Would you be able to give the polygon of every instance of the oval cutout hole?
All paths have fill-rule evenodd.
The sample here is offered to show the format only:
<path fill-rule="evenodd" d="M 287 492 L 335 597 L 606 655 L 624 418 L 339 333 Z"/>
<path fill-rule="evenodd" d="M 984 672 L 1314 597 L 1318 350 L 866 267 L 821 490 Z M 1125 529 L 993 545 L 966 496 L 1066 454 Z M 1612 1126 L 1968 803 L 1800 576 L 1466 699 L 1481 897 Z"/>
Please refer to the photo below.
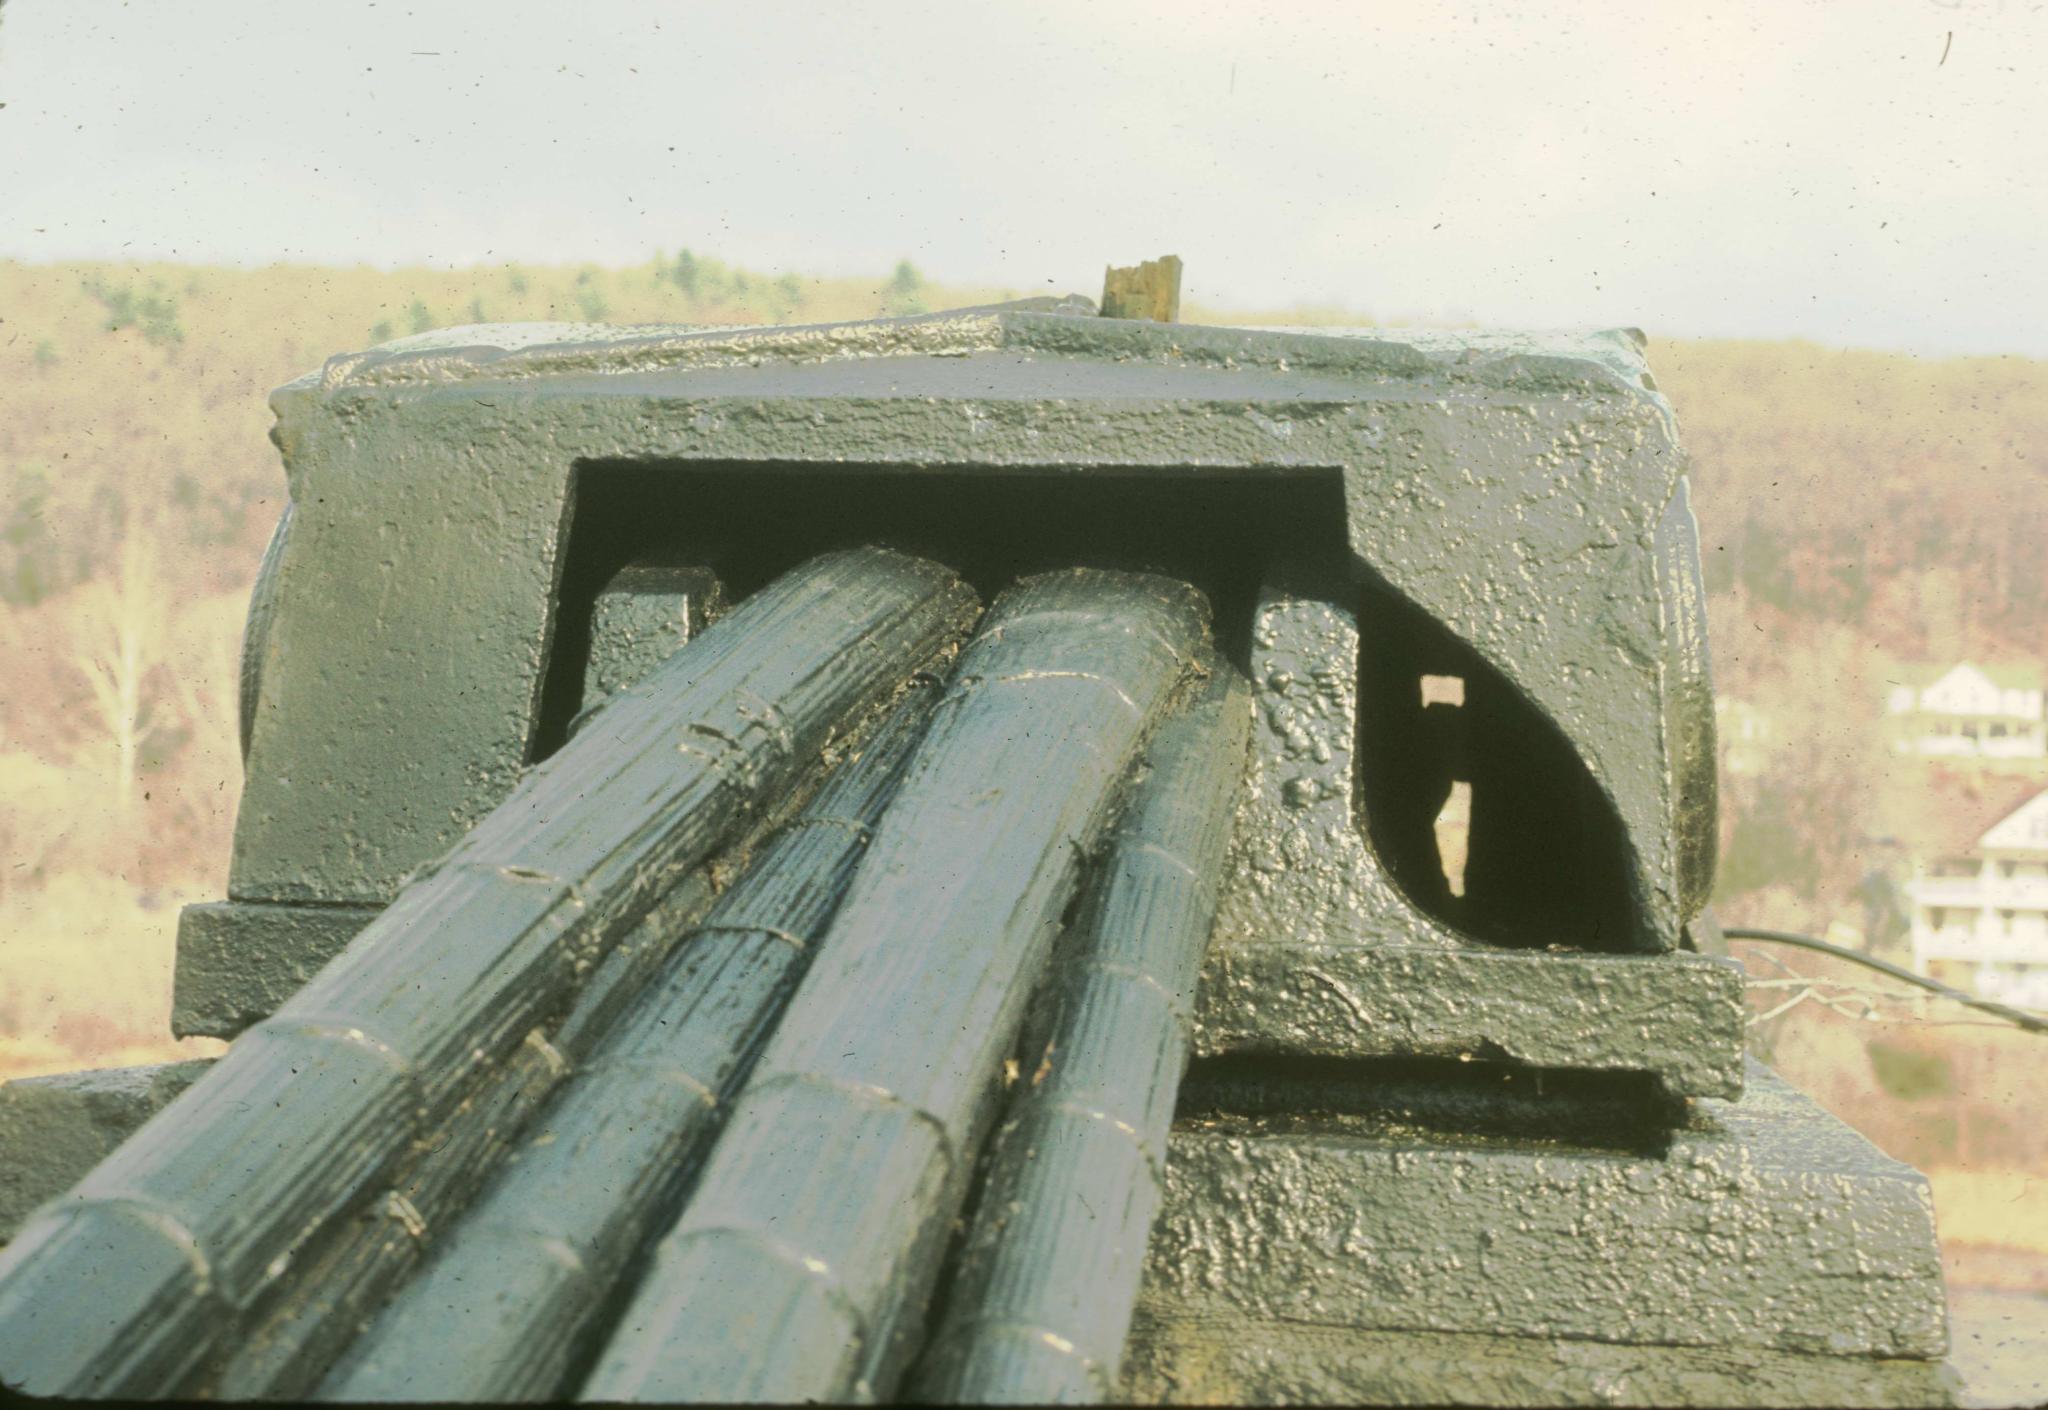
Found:
<path fill-rule="evenodd" d="M 1632 855 L 1618 815 L 1562 732 L 1503 676 L 1431 616 L 1381 583 L 1368 583 L 1359 600 L 1360 645 L 1358 735 L 1354 754 L 1361 826 L 1402 892 L 1424 912 L 1479 941 L 1518 947 L 1552 946 L 1614 952 L 1649 948 L 1634 888 Z M 1455 840 L 1451 799 L 1461 786 L 1466 808 L 1463 866 L 1454 890 L 1449 862 Z"/>

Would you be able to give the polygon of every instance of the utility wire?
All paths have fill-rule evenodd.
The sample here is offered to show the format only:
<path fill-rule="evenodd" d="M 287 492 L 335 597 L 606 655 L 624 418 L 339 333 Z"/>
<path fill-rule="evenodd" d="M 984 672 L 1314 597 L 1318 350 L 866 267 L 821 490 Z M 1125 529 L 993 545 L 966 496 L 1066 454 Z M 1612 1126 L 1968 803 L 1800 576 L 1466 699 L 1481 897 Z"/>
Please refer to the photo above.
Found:
<path fill-rule="evenodd" d="M 2048 1019 L 2013 1007 L 1980 998 L 1887 961 L 1807 935 L 1779 930 L 1742 927 L 1723 927 L 1723 933 L 1728 939 L 1758 941 L 1787 945 L 1830 955 L 1872 969 L 1894 979 L 1938 995 L 1967 1007 L 1996 1016 L 2029 1032 L 2048 1033 Z"/>

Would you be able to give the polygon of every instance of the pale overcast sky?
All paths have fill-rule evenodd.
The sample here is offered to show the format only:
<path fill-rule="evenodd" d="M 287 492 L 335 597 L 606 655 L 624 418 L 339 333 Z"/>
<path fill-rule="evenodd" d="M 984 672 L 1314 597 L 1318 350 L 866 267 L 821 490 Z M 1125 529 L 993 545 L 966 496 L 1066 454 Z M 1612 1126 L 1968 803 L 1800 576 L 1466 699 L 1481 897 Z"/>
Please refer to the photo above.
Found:
<path fill-rule="evenodd" d="M 1336 301 L 1378 316 L 1532 326 L 1639 324 L 1670 335 L 1793 335 L 1864 346 L 2048 355 L 2047 4 L 2042 0 L 1886 0 L 1436 5 L 1097 0 L 703 4 L 208 0 L 198 6 L 87 0 L 7 0 L 0 26 L 0 258 L 132 257 L 218 262 L 637 262 L 684 245 L 769 271 L 868 274 L 908 256 L 933 277 L 1096 294 L 1103 263 L 1180 252 L 1191 298 L 1240 307 Z"/>

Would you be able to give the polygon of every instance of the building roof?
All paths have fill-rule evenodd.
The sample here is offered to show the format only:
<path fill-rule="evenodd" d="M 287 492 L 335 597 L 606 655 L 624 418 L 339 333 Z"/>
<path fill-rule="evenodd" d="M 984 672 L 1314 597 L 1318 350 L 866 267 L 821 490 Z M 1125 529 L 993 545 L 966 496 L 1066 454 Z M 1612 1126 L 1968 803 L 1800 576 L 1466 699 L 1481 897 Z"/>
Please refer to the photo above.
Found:
<path fill-rule="evenodd" d="M 1968 856 L 1982 846 L 1988 831 L 2043 792 L 2040 779 L 1937 765 L 1924 771 L 1903 771 L 1896 776 L 1890 798 L 1883 801 L 1878 812 L 1888 820 L 1897 818 L 1896 836 L 1909 855 L 1925 859 Z"/>
<path fill-rule="evenodd" d="M 2040 663 L 2033 661 L 2007 661 L 1984 665 L 1969 660 L 1949 663 L 1938 662 L 1902 664 L 1887 674 L 1886 684 L 1907 685 L 1923 691 L 1960 672 L 1973 672 L 2000 689 L 2041 690 L 2048 679 Z"/>
<path fill-rule="evenodd" d="M 1977 846 L 1985 850 L 2021 850 L 2048 853 L 2048 789 L 2044 789 L 2007 814 L 1982 835 Z"/>

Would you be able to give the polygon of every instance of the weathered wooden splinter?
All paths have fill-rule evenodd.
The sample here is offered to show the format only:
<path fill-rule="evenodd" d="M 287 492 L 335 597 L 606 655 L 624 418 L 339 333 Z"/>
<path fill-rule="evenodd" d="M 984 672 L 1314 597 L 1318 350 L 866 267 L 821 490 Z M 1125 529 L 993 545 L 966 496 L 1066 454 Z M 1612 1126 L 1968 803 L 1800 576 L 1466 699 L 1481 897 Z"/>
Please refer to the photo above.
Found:
<path fill-rule="evenodd" d="M 1043 1053 L 1026 1053 L 1019 1084 L 995 1136 L 974 1224 L 955 1261 L 945 1314 L 911 1378 L 913 1396 L 936 1403 L 1085 1403 L 1112 1400 L 1161 1189 L 1166 1143 L 1188 1050 L 1190 1014 L 1211 928 L 1250 726 L 1250 693 L 1238 672 L 1221 663 L 1199 703 L 1162 725 L 1079 917 L 1061 946 L 1048 987 L 1051 1012 Z"/>
<path fill-rule="evenodd" d="M 0 1255 L 0 1358 L 14 1387 L 38 1394 L 162 1394 L 201 1358 L 226 1324 L 290 1267 L 294 1252 L 361 1194 L 534 1029 L 560 1013 L 583 975 L 683 870 L 698 865 L 817 757 L 829 739 L 955 639 L 975 614 L 974 594 L 946 569 L 882 549 L 823 555 L 768 586 L 617 700 L 393 902 L 332 964 L 62 1199 L 45 1208 Z"/>
<path fill-rule="evenodd" d="M 969 647 L 810 971 L 744 1091 L 683 1217 L 665 1241 L 582 1392 L 589 1399 L 784 1401 L 889 1395 L 922 1330 L 928 1297 L 1010 1046 L 1076 883 L 1082 853 L 1108 818 L 1118 787 L 1155 723 L 1174 703 L 1206 643 L 1207 602 L 1185 585 L 1154 577 L 1079 570 L 1028 579 L 1006 591 Z"/>
<path fill-rule="evenodd" d="M 660 976 L 554 1100 L 535 1139 L 463 1220 L 443 1252 L 384 1310 L 322 1390 L 322 1398 L 346 1402 L 421 1401 L 493 1403 L 558 1400 L 614 1287 L 656 1218 L 667 1220 L 737 1086 L 806 969 L 938 697 L 934 684 L 916 687 L 856 758 L 844 764 L 785 829 L 759 848 L 747 872 L 684 937 Z"/>

